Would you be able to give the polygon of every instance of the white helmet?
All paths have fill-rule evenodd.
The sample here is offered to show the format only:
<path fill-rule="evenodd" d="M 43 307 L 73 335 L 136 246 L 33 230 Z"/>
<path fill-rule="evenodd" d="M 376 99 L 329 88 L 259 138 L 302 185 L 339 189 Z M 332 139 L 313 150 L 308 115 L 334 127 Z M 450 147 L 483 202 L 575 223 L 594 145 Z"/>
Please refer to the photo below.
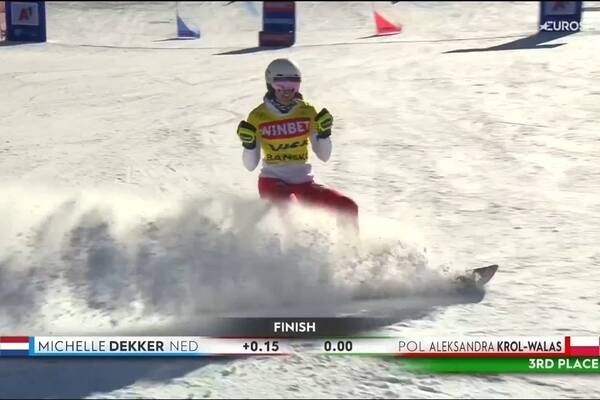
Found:
<path fill-rule="evenodd" d="M 278 78 L 290 78 L 299 82 L 301 81 L 301 74 L 297 64 L 292 61 L 288 59 L 280 58 L 272 61 L 268 66 L 265 72 L 265 76 L 267 87 L 272 86 L 274 81 Z"/>

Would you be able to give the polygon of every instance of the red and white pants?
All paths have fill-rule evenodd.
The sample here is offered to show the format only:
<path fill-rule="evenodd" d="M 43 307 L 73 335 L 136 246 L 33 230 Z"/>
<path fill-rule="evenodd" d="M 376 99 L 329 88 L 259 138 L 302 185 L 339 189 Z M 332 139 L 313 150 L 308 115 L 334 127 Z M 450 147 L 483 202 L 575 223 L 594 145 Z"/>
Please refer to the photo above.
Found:
<path fill-rule="evenodd" d="M 297 184 L 291 184 L 275 178 L 259 177 L 258 186 L 260 197 L 264 199 L 278 203 L 283 203 L 294 201 L 331 210 L 332 211 L 350 221 L 355 228 L 358 228 L 358 206 L 351 198 L 337 191 L 311 181 Z"/>

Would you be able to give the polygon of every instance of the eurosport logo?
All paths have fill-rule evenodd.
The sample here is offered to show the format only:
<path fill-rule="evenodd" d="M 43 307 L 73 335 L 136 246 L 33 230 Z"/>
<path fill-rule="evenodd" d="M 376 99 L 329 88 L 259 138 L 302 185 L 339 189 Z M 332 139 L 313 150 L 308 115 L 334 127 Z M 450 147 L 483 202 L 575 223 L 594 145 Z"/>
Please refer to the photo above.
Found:
<path fill-rule="evenodd" d="M 582 22 L 572 21 L 546 21 L 544 24 L 540 25 L 540 30 L 544 31 L 553 32 L 568 32 L 589 31 L 593 31 L 598 29 L 590 25 L 588 25 Z"/>

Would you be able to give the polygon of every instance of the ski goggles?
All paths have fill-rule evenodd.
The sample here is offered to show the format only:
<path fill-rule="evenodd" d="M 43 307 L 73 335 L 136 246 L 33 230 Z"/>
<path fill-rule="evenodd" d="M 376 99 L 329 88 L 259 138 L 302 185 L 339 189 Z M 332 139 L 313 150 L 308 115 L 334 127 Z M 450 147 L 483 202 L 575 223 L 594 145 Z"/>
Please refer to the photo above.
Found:
<path fill-rule="evenodd" d="M 279 77 L 274 77 L 273 80 L 274 82 L 281 81 L 301 82 L 301 78 L 297 76 L 291 76 L 287 77 L 283 76 L 277 76 Z"/>

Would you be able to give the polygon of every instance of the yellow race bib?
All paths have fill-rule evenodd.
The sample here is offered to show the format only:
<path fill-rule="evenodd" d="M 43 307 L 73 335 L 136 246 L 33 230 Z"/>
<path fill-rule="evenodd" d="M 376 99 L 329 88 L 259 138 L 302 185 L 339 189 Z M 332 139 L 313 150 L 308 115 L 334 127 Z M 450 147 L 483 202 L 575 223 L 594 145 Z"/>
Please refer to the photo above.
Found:
<path fill-rule="evenodd" d="M 301 163 L 306 163 L 308 159 L 308 143 L 312 138 L 311 134 L 314 130 L 314 118 L 316 114 L 315 109 L 304 101 L 300 101 L 289 113 L 284 115 L 272 113 L 263 103 L 249 114 L 248 121 L 257 127 L 257 138 L 259 139 L 264 156 L 263 161 L 270 165 Z"/>

